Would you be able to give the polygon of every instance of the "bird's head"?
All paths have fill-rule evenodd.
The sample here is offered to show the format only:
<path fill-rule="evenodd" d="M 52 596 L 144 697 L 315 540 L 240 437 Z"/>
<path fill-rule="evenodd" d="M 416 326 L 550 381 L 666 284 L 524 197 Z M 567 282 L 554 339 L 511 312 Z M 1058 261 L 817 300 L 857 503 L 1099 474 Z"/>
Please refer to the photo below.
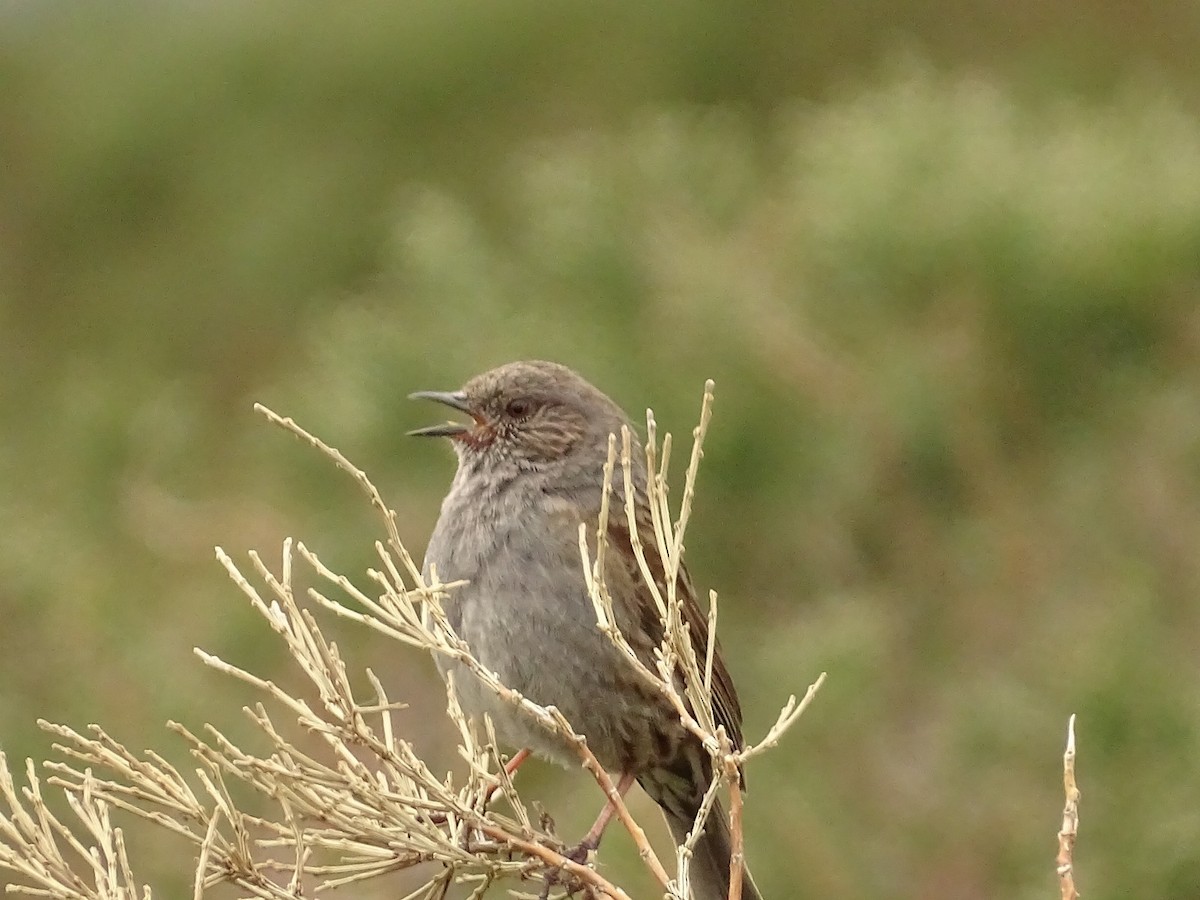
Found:
<path fill-rule="evenodd" d="M 614 402 L 571 369 L 556 363 L 540 361 L 523 361 L 506 364 L 472 378 L 458 391 L 417 391 L 409 398 L 432 400 L 467 414 L 471 422 L 448 422 L 408 432 L 414 436 L 449 437 L 462 463 L 493 463 L 510 462 L 521 468 L 563 460 L 585 449 L 594 454 L 596 448 L 605 448 L 608 434 L 617 433 L 629 421 Z"/>

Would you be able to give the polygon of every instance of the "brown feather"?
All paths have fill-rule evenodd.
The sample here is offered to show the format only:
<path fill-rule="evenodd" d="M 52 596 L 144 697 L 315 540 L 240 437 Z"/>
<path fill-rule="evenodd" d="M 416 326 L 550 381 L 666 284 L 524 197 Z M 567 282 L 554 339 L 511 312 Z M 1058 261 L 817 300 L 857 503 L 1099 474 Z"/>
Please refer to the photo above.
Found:
<path fill-rule="evenodd" d="M 617 551 L 615 555 L 629 567 L 629 573 L 638 593 L 637 608 L 642 632 L 650 637 L 654 645 L 662 643 L 663 625 L 649 587 L 645 582 L 633 550 L 628 524 L 622 516 L 612 515 L 608 524 L 607 536 L 610 546 Z M 718 640 L 714 652 L 712 679 L 712 694 L 714 721 L 723 726 L 734 748 L 741 749 L 743 745 L 742 714 L 739 701 Z M 681 565 L 677 576 L 676 591 L 692 645 L 702 668 L 706 657 L 708 640 L 708 623 L 706 615 L 699 605 L 693 585 L 685 566 Z M 638 508 L 637 523 L 643 552 L 650 574 L 665 597 L 665 571 L 655 540 L 648 512 L 644 506 Z"/>

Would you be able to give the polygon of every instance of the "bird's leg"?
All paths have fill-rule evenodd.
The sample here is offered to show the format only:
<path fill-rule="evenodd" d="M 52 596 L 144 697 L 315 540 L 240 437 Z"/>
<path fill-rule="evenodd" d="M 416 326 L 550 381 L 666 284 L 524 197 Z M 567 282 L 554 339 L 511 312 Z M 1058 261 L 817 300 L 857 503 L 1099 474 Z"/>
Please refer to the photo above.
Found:
<path fill-rule="evenodd" d="M 506 763 L 504 767 L 507 774 L 511 777 L 530 756 L 532 752 L 527 748 L 522 748 Z"/>
<path fill-rule="evenodd" d="M 569 858 L 581 864 L 585 863 L 590 852 L 597 849 L 606 828 L 616 812 L 616 805 L 610 799 L 601 811 L 593 825 L 581 842 L 565 854 Z M 635 775 L 630 772 L 623 772 L 615 787 L 619 796 L 623 798 L 635 781 Z"/>
<path fill-rule="evenodd" d="M 563 852 L 565 858 L 581 865 L 586 865 L 590 853 L 597 849 L 606 827 L 616 813 L 616 808 L 611 798 L 605 805 L 590 830 L 579 844 Z M 550 890 L 555 886 L 566 887 L 568 897 L 574 897 L 578 890 L 583 889 L 587 897 L 595 896 L 588 885 L 584 885 L 573 879 L 566 881 L 562 878 L 562 868 L 545 874 L 545 883 L 538 900 L 548 900 Z M 632 772 L 623 772 L 614 788 L 622 799 L 636 779 Z"/>
<path fill-rule="evenodd" d="M 531 755 L 531 751 L 527 748 L 523 748 L 516 753 L 512 758 L 505 763 L 504 768 L 506 773 L 510 778 Z M 485 806 L 499 789 L 499 784 L 495 783 L 490 786 L 484 798 L 484 802 Z"/>

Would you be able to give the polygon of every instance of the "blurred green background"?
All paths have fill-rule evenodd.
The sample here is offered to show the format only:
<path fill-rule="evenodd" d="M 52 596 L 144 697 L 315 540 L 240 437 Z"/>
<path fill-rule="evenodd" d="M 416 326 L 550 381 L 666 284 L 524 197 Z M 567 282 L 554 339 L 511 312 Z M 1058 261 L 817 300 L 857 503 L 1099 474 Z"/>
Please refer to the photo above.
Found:
<path fill-rule="evenodd" d="M 298 419 L 373 473 L 420 552 L 454 467 L 448 451 L 402 437 L 431 413 L 403 398 L 413 389 L 450 387 L 503 360 L 543 356 L 572 364 L 638 416 L 647 405 L 682 438 L 693 426 L 704 378 L 717 380 L 717 403 L 689 551 L 694 576 L 723 595 L 723 635 L 752 736 L 763 733 L 786 695 L 828 669 L 830 682 L 793 735 L 749 770 L 748 851 L 760 886 L 770 898 L 1028 898 L 1057 896 L 1053 867 L 1066 717 L 1078 712 L 1083 803 L 1077 878 L 1088 898 L 1200 897 L 1200 385 L 1200 8 L 1184 0 L 1156 3 L 559 3 L 3 3 L 0 17 L 0 744 L 13 758 L 50 752 L 34 719 L 103 724 L 124 742 L 181 756 L 162 724 L 168 717 L 249 737 L 239 708 L 255 697 L 193 659 L 196 644 L 294 687 L 301 679 L 213 560 L 212 546 L 277 556 L 280 539 L 294 534 L 348 574 L 369 566 L 378 525 L 350 480 L 250 411 L 256 399 Z M 430 661 L 334 623 L 329 629 L 413 704 L 404 724 L 437 761 L 454 762 Z M 579 775 L 542 769 L 521 775 L 569 833 L 587 827 L 600 800 Z M 146 838 L 134 861 L 165 897 L 190 892 L 191 849 Z M 640 897 L 649 893 L 625 837 L 612 836 L 602 859 Z M 361 896 L 397 896 L 402 880 Z"/>

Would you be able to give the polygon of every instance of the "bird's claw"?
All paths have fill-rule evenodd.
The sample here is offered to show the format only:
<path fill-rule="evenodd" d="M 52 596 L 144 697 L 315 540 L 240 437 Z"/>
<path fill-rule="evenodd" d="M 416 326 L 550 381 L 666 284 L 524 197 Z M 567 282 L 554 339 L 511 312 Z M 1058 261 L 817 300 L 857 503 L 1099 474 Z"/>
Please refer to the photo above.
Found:
<path fill-rule="evenodd" d="M 542 890 L 539 895 L 539 900 L 549 900 L 550 891 L 555 887 L 563 888 L 566 897 L 574 897 L 582 891 L 582 897 L 589 898 L 595 896 L 590 886 L 581 881 L 578 877 L 565 871 L 565 867 L 561 866 L 546 873 Z M 563 859 L 583 866 L 587 865 L 592 854 L 598 847 L 598 840 L 588 837 L 574 846 L 560 851 Z"/>
<path fill-rule="evenodd" d="M 563 856 L 567 859 L 581 865 L 586 865 L 591 854 L 598 849 L 599 840 L 593 838 L 585 838 L 575 846 L 564 851 Z"/>

